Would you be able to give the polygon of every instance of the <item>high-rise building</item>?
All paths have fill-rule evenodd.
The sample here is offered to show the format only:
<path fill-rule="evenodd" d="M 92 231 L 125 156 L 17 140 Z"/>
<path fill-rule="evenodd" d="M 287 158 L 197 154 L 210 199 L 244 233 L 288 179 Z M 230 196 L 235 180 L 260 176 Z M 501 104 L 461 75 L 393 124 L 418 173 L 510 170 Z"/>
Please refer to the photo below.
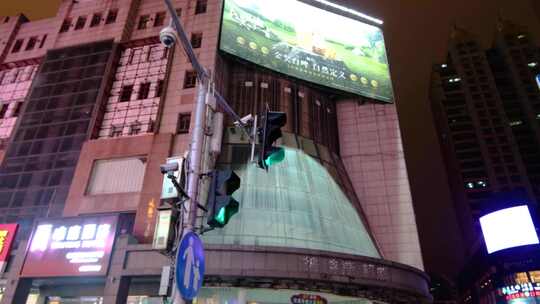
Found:
<path fill-rule="evenodd" d="M 539 260 L 533 253 L 539 245 L 524 246 L 493 253 L 486 245 L 489 241 L 488 228 L 481 225 L 479 218 L 507 208 L 525 204 L 531 212 L 534 223 L 538 226 L 539 181 L 538 176 L 540 153 L 539 139 L 540 89 L 535 80 L 539 72 L 539 48 L 532 43 L 526 30 L 507 21 L 500 21 L 494 45 L 490 50 L 484 50 L 474 35 L 464 29 L 454 29 L 449 46 L 449 52 L 446 62 L 434 66 L 431 93 L 432 106 L 455 208 L 456 219 L 460 224 L 462 237 L 466 245 L 465 255 L 468 261 L 463 269 L 460 281 L 464 302 L 472 303 L 515 303 L 511 301 L 535 301 L 533 289 L 530 293 L 507 292 L 506 286 L 539 283 Z M 518 224 L 508 221 L 499 224 L 501 230 L 496 238 L 503 241 L 505 230 Z"/>
<path fill-rule="evenodd" d="M 14 226 L 0 226 L 3 238 L 0 249 L 6 263 L 0 278 L 0 303 L 161 303 L 160 284 L 163 267 L 171 265 L 171 257 L 151 247 L 165 181 L 159 167 L 170 158 L 181 157 L 188 151 L 198 76 L 181 47 L 164 48 L 159 39 L 159 31 L 169 23 L 170 16 L 162 0 L 62 1 L 55 17 L 30 22 L 23 16 L 0 16 L 0 223 L 18 224 L 17 236 L 7 254 Z M 318 34 L 297 28 L 302 39 L 295 45 L 283 40 L 271 50 L 247 39 L 279 40 L 273 31 L 295 32 L 291 25 L 279 20 L 267 26 L 268 18 L 256 17 L 256 4 L 249 10 L 238 7 L 225 10 L 223 0 L 175 0 L 174 5 L 199 60 L 212 75 L 217 88 L 240 115 L 259 114 L 267 107 L 287 113 L 287 121 L 280 144 L 285 148 L 286 159 L 265 172 L 249 162 L 250 146 L 246 136 L 227 119 L 223 128 L 223 140 L 216 166 L 233 169 L 241 178 L 241 188 L 235 193 L 241 208 L 225 227 L 202 234 L 207 260 L 204 284 L 196 303 L 429 303 L 428 277 L 422 272 L 423 266 L 396 111 L 391 99 L 377 95 L 382 88 L 391 95 L 391 84 L 355 74 L 345 75 L 372 99 L 329 88 L 324 82 L 317 84 L 272 71 L 220 50 L 220 28 L 223 12 L 228 13 L 243 33 L 233 40 L 247 52 L 260 51 L 265 57 L 271 51 L 278 60 L 289 50 L 289 60 L 301 53 L 310 60 L 298 61 L 297 71 L 316 59 L 332 63 L 328 66 L 319 66 L 309 75 L 323 79 L 345 78 L 342 61 Z M 377 61 L 381 72 L 387 64 L 381 35 L 372 35 L 357 48 L 341 44 L 340 48 L 365 60 Z M 321 12 L 369 23 L 369 18 L 334 5 L 320 4 Z"/>

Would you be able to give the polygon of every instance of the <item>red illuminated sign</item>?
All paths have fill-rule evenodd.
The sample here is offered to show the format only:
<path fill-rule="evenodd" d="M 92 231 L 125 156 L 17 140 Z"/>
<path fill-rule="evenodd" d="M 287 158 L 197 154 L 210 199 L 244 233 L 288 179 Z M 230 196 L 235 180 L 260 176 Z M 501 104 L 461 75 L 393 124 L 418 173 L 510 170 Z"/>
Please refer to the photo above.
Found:
<path fill-rule="evenodd" d="M 0 224 L 0 272 L 3 272 L 8 259 L 11 248 L 18 226 L 18 224 Z"/>
<path fill-rule="evenodd" d="M 103 217 L 87 217 L 67 218 L 52 220 L 45 220 L 38 223 L 34 229 L 27 251 L 22 271 L 21 276 L 28 277 L 86 276 L 105 276 L 108 270 L 109 262 L 116 234 L 117 216 L 105 216 Z"/>

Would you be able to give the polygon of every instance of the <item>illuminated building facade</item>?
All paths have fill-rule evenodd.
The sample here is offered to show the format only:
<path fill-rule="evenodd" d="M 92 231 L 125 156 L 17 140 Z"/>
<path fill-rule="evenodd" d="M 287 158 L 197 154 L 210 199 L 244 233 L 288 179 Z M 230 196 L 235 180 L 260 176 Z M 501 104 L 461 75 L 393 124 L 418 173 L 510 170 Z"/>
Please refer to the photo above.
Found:
<path fill-rule="evenodd" d="M 159 32 L 170 20 L 162 0 L 132 1 L 62 1 L 56 17 L 30 22 L 23 17 L 0 17 L 0 136 L 3 140 L 0 152 L 0 223 L 19 223 L 17 239 L 0 280 L 3 303 L 159 303 L 160 276 L 163 266 L 170 265 L 170 258 L 151 247 L 163 178 L 158 167 L 170 157 L 183 155 L 188 148 L 197 76 L 180 48 L 165 49 L 159 42 Z M 227 124 L 218 166 L 234 168 L 243 180 L 239 191 L 241 210 L 224 229 L 203 234 L 208 262 L 204 288 L 198 300 L 202 303 L 261 302 L 295 303 L 302 301 L 337 303 L 429 303 L 428 279 L 424 272 L 395 105 L 347 94 L 283 76 L 218 51 L 222 1 L 182 0 L 173 1 L 201 64 L 213 72 L 216 84 L 240 115 L 260 112 L 265 104 L 288 115 L 282 143 L 286 150 L 286 160 L 266 173 L 246 162 L 249 151 L 245 137 Z M 380 83 L 370 81 L 371 89 Z"/>
<path fill-rule="evenodd" d="M 538 227 L 539 179 L 540 139 L 540 90 L 534 80 L 539 71 L 540 53 L 538 47 L 533 44 L 526 30 L 507 21 L 500 21 L 493 47 L 486 52 L 472 34 L 462 29 L 455 29 L 452 34 L 447 61 L 433 67 L 431 96 L 434 115 L 455 206 L 456 216 L 466 248 L 467 264 L 462 271 L 461 279 L 462 298 L 467 303 L 536 303 L 533 297 L 520 298 L 505 288 L 504 295 L 511 293 L 513 298 L 504 298 L 502 291 L 504 286 L 529 283 L 533 285 L 537 282 L 538 258 L 534 253 L 538 245 L 515 248 L 488 255 L 484 243 L 485 233 L 481 230 L 479 218 L 494 211 L 522 204 L 528 205 L 532 215 L 534 224 Z"/>

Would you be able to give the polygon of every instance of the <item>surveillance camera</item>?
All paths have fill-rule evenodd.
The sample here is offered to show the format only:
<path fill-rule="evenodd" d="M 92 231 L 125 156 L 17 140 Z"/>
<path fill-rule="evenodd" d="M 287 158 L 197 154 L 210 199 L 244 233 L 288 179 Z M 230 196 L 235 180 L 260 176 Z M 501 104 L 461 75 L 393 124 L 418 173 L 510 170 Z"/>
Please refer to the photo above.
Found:
<path fill-rule="evenodd" d="M 174 163 L 168 163 L 160 165 L 160 169 L 162 174 L 171 174 L 174 172 L 178 171 L 179 167 L 178 163 L 176 162 L 172 162 Z"/>
<path fill-rule="evenodd" d="M 160 31 L 160 40 L 163 45 L 168 48 L 174 45 L 175 42 L 177 37 L 174 28 L 170 26 L 167 26 Z"/>
<path fill-rule="evenodd" d="M 251 123 L 254 119 L 252 115 L 251 114 L 247 114 L 249 115 L 242 117 L 239 121 L 235 121 L 234 124 L 236 127 L 240 126 L 240 124 L 246 125 Z"/>

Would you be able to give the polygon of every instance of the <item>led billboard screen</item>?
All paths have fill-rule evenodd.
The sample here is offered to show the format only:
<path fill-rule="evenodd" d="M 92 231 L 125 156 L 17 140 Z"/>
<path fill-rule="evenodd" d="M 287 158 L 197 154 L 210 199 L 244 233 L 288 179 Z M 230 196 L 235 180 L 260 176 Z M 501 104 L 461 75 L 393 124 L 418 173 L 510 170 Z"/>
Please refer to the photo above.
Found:
<path fill-rule="evenodd" d="M 21 274 L 24 277 L 50 277 L 73 276 L 105 276 L 108 270 L 109 262 L 116 234 L 117 216 L 105 216 L 103 217 L 82 217 L 40 221 L 34 229 L 27 251 Z"/>
<path fill-rule="evenodd" d="M 381 29 L 371 25 L 318 8 L 296 0 L 225 0 L 222 21 L 220 45 L 221 50 L 275 71 L 321 85 L 387 102 L 393 102 L 393 92 L 384 40 Z"/>
<path fill-rule="evenodd" d="M 488 253 L 492 253 L 501 250 L 525 245 L 540 244 L 528 207 L 524 205 L 496 211 L 481 217 L 480 222 Z"/>

